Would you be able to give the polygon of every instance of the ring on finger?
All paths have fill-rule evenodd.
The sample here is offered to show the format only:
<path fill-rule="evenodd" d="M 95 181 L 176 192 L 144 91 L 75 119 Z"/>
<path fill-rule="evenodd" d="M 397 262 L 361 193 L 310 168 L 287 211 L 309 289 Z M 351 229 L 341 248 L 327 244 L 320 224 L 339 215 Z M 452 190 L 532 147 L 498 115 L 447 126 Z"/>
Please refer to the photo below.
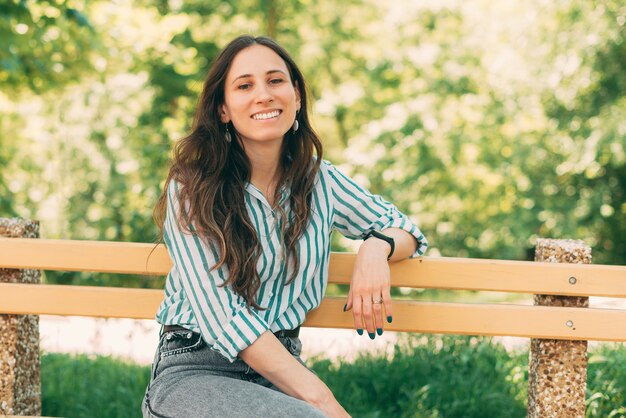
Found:
<path fill-rule="evenodd" d="M 383 300 L 382 298 L 374 300 L 371 302 L 374 304 L 380 304 L 384 301 Z"/>

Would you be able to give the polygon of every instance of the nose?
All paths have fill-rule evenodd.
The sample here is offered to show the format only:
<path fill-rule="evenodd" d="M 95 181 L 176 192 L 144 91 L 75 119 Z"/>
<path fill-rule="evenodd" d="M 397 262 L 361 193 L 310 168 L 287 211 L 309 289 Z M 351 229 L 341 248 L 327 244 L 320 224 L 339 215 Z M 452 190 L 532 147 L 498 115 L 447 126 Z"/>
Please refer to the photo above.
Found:
<path fill-rule="evenodd" d="M 261 84 L 258 88 L 256 101 L 258 102 L 256 103 L 268 103 L 273 101 L 273 96 L 270 90 L 267 85 Z"/>

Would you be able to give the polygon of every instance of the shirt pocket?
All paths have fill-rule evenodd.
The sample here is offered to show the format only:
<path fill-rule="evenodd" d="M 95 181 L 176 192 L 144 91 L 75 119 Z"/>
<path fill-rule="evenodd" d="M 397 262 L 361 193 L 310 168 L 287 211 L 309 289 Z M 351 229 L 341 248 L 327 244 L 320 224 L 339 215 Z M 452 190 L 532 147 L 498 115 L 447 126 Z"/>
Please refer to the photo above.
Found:
<path fill-rule="evenodd" d="M 287 348 L 290 353 L 295 356 L 299 356 L 301 353 L 302 347 L 302 343 L 299 337 L 291 337 L 287 339 Z"/>

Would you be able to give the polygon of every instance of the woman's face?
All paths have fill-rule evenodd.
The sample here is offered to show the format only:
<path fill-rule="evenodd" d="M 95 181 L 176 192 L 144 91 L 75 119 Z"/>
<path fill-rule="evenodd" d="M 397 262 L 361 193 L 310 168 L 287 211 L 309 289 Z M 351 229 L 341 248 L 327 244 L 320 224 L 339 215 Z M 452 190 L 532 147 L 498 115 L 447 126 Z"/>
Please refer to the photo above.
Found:
<path fill-rule="evenodd" d="M 240 51 L 235 57 L 228 72 L 225 83 L 225 101 L 221 110 L 221 120 L 225 123 L 231 121 L 244 142 L 265 142 L 282 141 L 285 134 L 292 127 L 296 114 L 301 105 L 299 90 L 292 84 L 286 64 L 281 57 L 268 47 L 257 44 Z"/>

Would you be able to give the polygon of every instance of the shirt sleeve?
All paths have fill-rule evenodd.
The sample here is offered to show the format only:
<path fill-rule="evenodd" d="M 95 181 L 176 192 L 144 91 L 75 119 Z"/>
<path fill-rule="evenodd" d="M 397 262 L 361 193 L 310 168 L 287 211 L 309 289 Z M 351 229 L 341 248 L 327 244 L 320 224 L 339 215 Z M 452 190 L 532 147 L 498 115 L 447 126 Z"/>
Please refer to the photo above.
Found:
<path fill-rule="evenodd" d="M 270 326 L 254 308 L 247 309 L 245 300 L 228 286 L 220 287 L 228 276 L 226 264 L 210 272 L 210 268 L 216 264 L 219 258 L 217 249 L 213 243 L 208 244 L 196 234 L 185 232 L 181 228 L 178 222 L 178 216 L 181 209 L 178 194 L 178 184 L 171 179 L 168 189 L 167 213 L 164 225 L 164 238 L 170 257 L 179 273 L 184 292 L 187 297 L 203 338 L 215 350 L 219 352 L 232 363 L 236 360 L 238 353 L 253 343 L 261 334 L 270 329 Z"/>
<path fill-rule="evenodd" d="M 334 203 L 333 214 L 333 227 L 346 237 L 352 239 L 362 239 L 371 230 L 381 231 L 388 228 L 400 228 L 410 233 L 417 239 L 418 245 L 416 250 L 409 258 L 413 258 L 423 255 L 427 248 L 428 242 L 418 227 L 404 214 L 398 210 L 396 206 L 385 200 L 381 196 L 373 194 L 356 183 L 350 178 L 341 172 L 328 161 L 323 161 L 330 175 L 332 194 Z"/>

